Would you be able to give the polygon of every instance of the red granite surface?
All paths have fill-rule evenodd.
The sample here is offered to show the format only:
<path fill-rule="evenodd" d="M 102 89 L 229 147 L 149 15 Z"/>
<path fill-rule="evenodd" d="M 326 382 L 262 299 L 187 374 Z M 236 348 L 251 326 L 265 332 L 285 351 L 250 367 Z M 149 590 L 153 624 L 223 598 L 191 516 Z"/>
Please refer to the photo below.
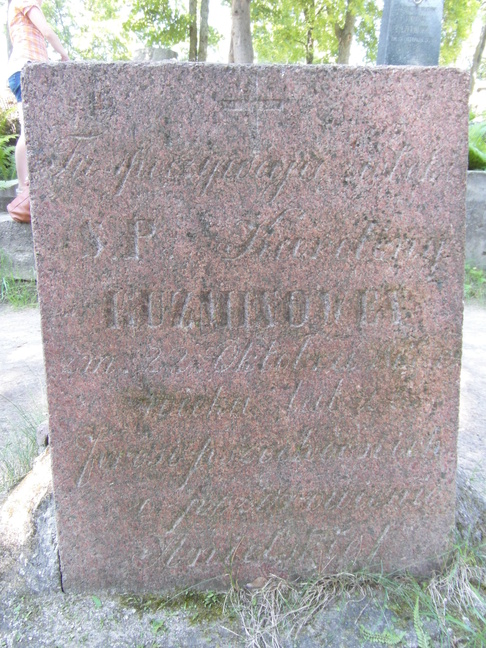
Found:
<path fill-rule="evenodd" d="M 433 68 L 248 67 L 177 64 L 62 64 L 29 66 L 25 74 L 25 105 L 35 240 L 48 387 L 54 479 L 64 589 L 69 590 L 160 591 L 196 583 L 225 584 L 229 572 L 243 583 L 269 572 L 288 577 L 369 566 L 428 573 L 449 544 L 454 520 L 456 449 L 461 338 L 468 78 L 457 70 Z"/>

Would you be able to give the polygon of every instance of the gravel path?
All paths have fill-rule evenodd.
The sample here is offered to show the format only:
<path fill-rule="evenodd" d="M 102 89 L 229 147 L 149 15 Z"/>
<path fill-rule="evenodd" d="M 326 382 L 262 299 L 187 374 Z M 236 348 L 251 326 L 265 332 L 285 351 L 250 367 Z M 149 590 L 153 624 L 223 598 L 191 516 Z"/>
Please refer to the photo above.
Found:
<path fill-rule="evenodd" d="M 477 483 L 478 490 L 482 490 L 483 495 L 486 500 L 486 308 L 475 305 L 467 305 L 465 309 L 463 332 L 463 346 L 461 382 L 460 416 L 458 450 L 458 460 L 459 466 L 465 469 L 472 477 L 472 481 Z"/>
<path fill-rule="evenodd" d="M 8 444 L 14 434 L 25 425 L 25 417 L 32 419 L 42 419 L 46 413 L 45 378 L 40 321 L 40 313 L 38 308 L 15 309 L 0 303 L 0 450 Z"/>

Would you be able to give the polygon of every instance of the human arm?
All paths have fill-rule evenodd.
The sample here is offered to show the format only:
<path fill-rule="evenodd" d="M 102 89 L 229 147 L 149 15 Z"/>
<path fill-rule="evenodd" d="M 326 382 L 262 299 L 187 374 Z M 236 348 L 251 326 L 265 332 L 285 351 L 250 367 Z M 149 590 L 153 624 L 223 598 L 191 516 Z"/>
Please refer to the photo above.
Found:
<path fill-rule="evenodd" d="M 60 54 L 63 61 L 69 60 L 69 57 L 59 38 L 47 21 L 41 9 L 36 6 L 32 6 L 30 10 L 26 13 L 29 19 L 37 28 L 58 54 Z"/>

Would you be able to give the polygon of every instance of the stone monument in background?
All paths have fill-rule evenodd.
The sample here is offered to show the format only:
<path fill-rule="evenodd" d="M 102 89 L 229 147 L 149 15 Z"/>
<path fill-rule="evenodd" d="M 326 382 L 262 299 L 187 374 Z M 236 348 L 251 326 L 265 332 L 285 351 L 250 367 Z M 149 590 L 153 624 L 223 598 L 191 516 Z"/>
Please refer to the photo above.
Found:
<path fill-rule="evenodd" d="M 280 66 L 236 67 L 177 64 L 37 64 L 26 69 L 24 86 L 34 231 L 47 376 L 54 485 L 64 589 L 158 591 L 205 582 L 211 588 L 227 583 L 228 572 L 244 583 L 271 572 L 286 577 L 370 566 L 428 573 L 448 546 L 454 522 L 456 449 L 461 341 L 468 78 L 458 70 Z"/>
<path fill-rule="evenodd" d="M 405 65 L 434 66 L 438 65 L 440 48 L 443 7 L 443 0 L 385 0 L 380 33 L 377 61 L 377 65 Z"/>

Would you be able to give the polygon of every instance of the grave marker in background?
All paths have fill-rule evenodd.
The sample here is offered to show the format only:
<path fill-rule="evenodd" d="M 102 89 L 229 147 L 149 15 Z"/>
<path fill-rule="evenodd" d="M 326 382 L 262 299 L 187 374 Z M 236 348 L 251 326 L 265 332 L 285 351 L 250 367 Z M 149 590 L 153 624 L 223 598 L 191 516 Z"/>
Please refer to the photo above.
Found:
<path fill-rule="evenodd" d="M 453 69 L 356 69 L 344 67 L 234 67 L 201 65 L 34 65 L 25 71 L 25 109 L 48 394 L 61 565 L 65 589 L 156 591 L 216 579 L 223 583 L 229 570 L 244 583 L 269 572 L 286 576 L 374 565 L 426 573 L 447 547 L 454 521 L 456 444 L 461 338 L 468 79 Z"/>
<path fill-rule="evenodd" d="M 439 62 L 443 5 L 443 0 L 385 0 L 380 33 L 377 61 L 377 65 L 403 65 L 436 66 Z"/>

